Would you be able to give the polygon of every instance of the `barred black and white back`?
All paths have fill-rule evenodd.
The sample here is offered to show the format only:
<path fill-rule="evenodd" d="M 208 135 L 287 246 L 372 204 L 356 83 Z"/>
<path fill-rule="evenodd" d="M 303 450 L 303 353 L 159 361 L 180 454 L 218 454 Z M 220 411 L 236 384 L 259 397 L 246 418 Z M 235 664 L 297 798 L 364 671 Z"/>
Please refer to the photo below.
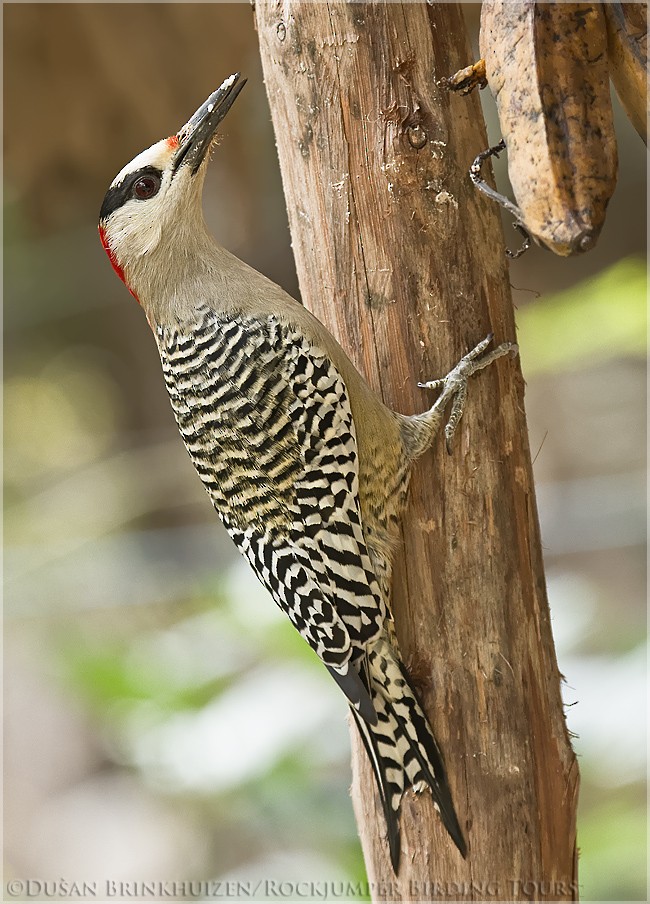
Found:
<path fill-rule="evenodd" d="M 327 353 L 308 341 L 302 332 L 273 315 L 257 318 L 249 315 L 217 312 L 200 305 L 191 321 L 155 329 L 164 375 L 179 429 L 195 467 L 229 533 L 278 604 L 328 668 L 347 697 L 374 769 L 388 826 L 391 859 L 396 870 L 399 862 L 399 811 L 405 789 L 429 786 L 445 825 L 463 855 L 465 845 L 448 790 L 441 755 L 396 650 L 384 578 L 365 536 L 359 494 L 359 463 L 355 426 L 345 382 Z"/>

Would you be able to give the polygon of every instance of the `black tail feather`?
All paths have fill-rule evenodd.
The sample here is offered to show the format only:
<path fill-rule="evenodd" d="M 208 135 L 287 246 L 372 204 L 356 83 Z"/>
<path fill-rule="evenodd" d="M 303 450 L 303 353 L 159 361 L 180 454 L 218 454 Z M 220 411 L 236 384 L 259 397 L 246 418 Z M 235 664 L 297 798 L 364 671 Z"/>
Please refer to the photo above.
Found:
<path fill-rule="evenodd" d="M 438 808 L 442 822 L 464 860 L 467 856 L 467 845 L 458 820 L 452 800 L 443 760 L 423 711 L 417 695 L 410 682 L 404 666 L 400 663 L 402 675 L 418 705 L 418 710 L 412 714 L 412 720 L 416 725 L 418 739 L 425 748 L 428 760 L 422 756 L 417 746 L 413 745 L 412 749 L 423 771 L 425 778 L 431 789 L 434 802 Z M 395 711 L 396 716 L 401 723 L 399 713 Z"/>
<path fill-rule="evenodd" d="M 354 708 L 350 707 L 351 712 L 358 727 L 360 736 L 374 772 L 380 799 L 386 822 L 391 862 L 396 876 L 399 871 L 401 844 L 400 821 L 400 810 L 394 811 L 386 795 L 387 779 L 381 758 L 377 749 L 371 730 Z"/>
<path fill-rule="evenodd" d="M 444 826 L 463 858 L 467 857 L 467 846 L 453 804 L 442 757 L 427 720 L 401 660 L 391 644 L 379 643 L 372 652 L 366 670 L 361 670 L 362 682 L 367 686 L 376 716 L 370 725 L 356 709 L 351 709 L 373 769 L 386 822 L 391 861 L 396 876 L 399 870 L 401 843 L 400 823 L 401 803 L 405 791 L 414 785 L 420 789 L 422 783 L 429 786 L 432 798 Z"/>

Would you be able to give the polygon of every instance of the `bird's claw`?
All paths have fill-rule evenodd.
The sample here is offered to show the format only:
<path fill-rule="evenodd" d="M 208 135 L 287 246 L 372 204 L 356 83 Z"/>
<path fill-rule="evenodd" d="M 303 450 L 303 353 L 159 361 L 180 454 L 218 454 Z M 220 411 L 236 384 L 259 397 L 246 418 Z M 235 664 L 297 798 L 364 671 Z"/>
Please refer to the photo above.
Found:
<path fill-rule="evenodd" d="M 484 353 L 494 337 L 491 333 L 462 358 L 458 363 L 445 377 L 417 384 L 420 388 L 433 389 L 441 387 L 442 391 L 433 408 L 441 412 L 448 402 L 452 401 L 452 409 L 445 428 L 445 442 L 448 454 L 452 453 L 452 441 L 458 425 L 461 419 L 467 392 L 467 382 L 474 373 L 485 368 L 494 361 L 508 354 L 517 355 L 519 350 L 517 344 L 509 342 L 503 343 L 491 351 Z"/>

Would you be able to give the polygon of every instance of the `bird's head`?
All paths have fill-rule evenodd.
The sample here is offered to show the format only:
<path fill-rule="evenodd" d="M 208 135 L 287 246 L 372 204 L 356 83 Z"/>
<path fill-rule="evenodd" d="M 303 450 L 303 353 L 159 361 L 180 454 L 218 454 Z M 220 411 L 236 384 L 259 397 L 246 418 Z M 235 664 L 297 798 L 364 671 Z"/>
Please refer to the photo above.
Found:
<path fill-rule="evenodd" d="M 225 80 L 199 108 L 179 132 L 158 142 L 138 155 L 120 171 L 112 183 L 105 197 L 100 211 L 99 228 L 100 239 L 116 272 L 137 299 L 144 273 L 161 265 L 159 258 L 166 258 L 176 245 L 186 250 L 188 242 L 203 231 L 201 194 L 210 149 L 215 141 L 217 129 L 245 83 L 237 73 Z"/>

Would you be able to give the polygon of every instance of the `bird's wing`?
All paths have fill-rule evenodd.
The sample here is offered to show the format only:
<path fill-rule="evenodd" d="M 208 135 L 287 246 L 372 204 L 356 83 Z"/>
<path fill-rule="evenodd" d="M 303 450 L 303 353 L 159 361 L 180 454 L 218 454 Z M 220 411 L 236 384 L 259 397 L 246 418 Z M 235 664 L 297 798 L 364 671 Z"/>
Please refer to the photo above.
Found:
<path fill-rule="evenodd" d="M 293 344 L 292 365 L 292 390 L 294 394 L 292 417 L 303 466 L 295 485 L 291 541 L 296 557 L 307 563 L 317 583 L 335 602 L 338 614 L 344 622 L 356 647 L 362 647 L 379 634 L 387 614 L 367 548 L 362 526 L 359 496 L 359 474 L 357 440 L 350 402 L 344 381 L 329 357 L 318 348 L 304 342 Z"/>
<path fill-rule="evenodd" d="M 358 452 L 352 412 L 344 381 L 329 357 L 292 328 L 271 317 L 263 319 L 206 314 L 194 329 L 158 337 L 163 367 L 179 427 L 196 468 L 230 534 L 279 605 L 337 679 L 352 702 L 358 706 L 363 687 L 354 664 L 362 655 L 365 644 L 379 634 L 386 612 L 364 539 L 358 492 Z"/>

